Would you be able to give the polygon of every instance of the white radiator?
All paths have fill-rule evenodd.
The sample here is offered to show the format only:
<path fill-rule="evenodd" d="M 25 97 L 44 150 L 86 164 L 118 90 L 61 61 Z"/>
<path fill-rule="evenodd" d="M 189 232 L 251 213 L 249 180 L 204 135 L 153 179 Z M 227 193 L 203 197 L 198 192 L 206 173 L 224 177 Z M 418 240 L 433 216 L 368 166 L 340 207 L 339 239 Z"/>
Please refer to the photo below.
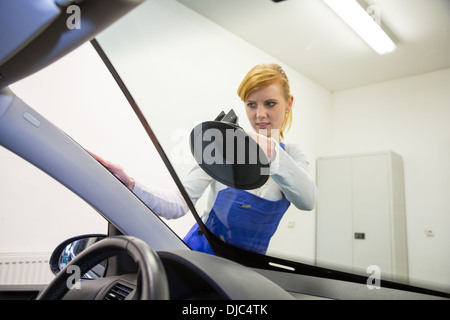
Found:
<path fill-rule="evenodd" d="M 0 285 L 8 285 L 23 284 L 27 285 L 32 284 L 48 284 L 54 276 L 50 270 L 49 263 L 50 253 L 19 253 L 15 254 L 0 254 Z"/>

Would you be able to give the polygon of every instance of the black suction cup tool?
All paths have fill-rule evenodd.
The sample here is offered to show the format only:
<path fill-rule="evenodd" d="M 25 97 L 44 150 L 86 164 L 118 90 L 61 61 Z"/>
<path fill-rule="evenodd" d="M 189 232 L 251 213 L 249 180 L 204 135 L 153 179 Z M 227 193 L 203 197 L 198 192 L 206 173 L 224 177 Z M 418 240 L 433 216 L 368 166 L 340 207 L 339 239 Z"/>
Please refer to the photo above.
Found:
<path fill-rule="evenodd" d="M 214 121 L 209 121 L 201 123 L 192 130 L 190 136 L 190 143 L 191 151 L 196 161 L 202 169 L 214 179 L 226 185 L 234 188 L 247 190 L 257 188 L 261 186 L 268 180 L 269 174 L 269 161 L 263 150 L 259 146 L 254 139 L 249 136 L 238 124 L 238 118 L 232 109 L 228 114 L 221 112 Z"/>

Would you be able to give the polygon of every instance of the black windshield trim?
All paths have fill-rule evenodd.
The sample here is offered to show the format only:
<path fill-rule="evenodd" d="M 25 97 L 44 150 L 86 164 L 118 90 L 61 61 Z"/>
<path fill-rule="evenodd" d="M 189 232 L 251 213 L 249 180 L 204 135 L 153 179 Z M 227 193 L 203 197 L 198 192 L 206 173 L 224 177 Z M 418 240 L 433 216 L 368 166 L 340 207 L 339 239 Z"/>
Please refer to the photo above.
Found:
<path fill-rule="evenodd" d="M 202 222 L 196 210 L 175 170 L 153 131 L 141 110 L 130 92 L 106 54 L 96 39 L 95 38 L 90 41 L 92 45 L 97 52 L 116 82 L 135 113 L 162 159 L 163 162 L 168 170 L 176 185 L 180 191 L 190 210 L 193 214 L 196 221 L 202 230 L 206 233 L 206 227 Z"/>

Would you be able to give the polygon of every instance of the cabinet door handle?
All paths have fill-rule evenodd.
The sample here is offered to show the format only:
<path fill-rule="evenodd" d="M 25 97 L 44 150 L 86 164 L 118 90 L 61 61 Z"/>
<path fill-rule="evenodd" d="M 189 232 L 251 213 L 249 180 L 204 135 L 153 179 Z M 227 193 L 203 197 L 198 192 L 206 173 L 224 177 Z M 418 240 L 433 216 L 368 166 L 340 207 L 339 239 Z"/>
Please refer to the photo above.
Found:
<path fill-rule="evenodd" d="M 354 237 L 355 239 L 364 240 L 365 238 L 365 233 L 357 232 L 354 233 Z"/>

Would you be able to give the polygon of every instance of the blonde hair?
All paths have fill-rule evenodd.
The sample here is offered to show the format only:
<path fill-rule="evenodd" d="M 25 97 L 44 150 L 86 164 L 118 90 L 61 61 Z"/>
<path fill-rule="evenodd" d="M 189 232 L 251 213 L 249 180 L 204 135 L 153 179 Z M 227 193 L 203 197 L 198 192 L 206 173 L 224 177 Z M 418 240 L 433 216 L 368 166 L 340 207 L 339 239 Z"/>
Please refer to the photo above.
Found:
<path fill-rule="evenodd" d="M 285 72 L 279 64 L 272 63 L 270 64 L 259 64 L 253 67 L 246 75 L 238 88 L 237 93 L 243 102 L 247 101 L 249 95 L 253 92 L 264 88 L 274 83 L 279 83 L 281 86 L 284 99 L 288 102 L 291 96 L 289 81 Z M 288 131 L 292 124 L 292 111 L 286 112 L 280 130 L 280 138 L 283 139 L 285 130 Z"/>

